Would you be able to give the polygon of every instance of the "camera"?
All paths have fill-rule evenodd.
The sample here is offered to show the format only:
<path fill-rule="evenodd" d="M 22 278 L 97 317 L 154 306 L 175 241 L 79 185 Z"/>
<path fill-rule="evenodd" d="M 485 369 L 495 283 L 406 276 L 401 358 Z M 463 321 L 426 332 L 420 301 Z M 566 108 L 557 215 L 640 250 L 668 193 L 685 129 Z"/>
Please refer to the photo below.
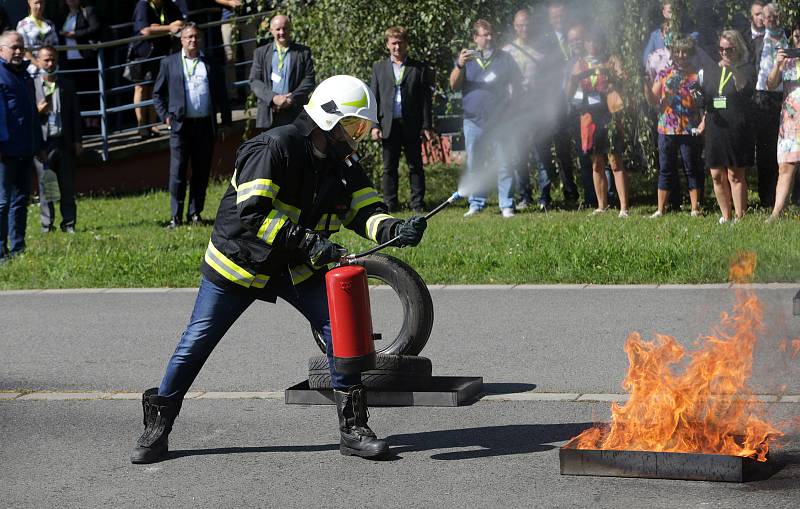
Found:
<path fill-rule="evenodd" d="M 783 50 L 787 57 L 788 58 L 800 58 L 800 48 L 788 48 Z"/>
<path fill-rule="evenodd" d="M 695 81 L 690 83 L 688 87 L 690 93 L 696 105 L 700 108 L 704 108 L 705 102 L 705 95 L 702 87 L 699 83 Z"/>

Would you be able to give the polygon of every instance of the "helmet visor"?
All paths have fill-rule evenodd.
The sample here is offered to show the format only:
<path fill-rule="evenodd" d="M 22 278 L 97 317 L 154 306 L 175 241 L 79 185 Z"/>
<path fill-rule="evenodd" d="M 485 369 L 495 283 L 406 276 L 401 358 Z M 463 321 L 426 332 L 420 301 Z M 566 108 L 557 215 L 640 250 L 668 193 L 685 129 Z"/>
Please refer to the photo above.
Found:
<path fill-rule="evenodd" d="M 359 142 L 365 138 L 369 130 L 370 121 L 359 117 L 354 117 L 350 116 L 344 118 L 339 122 L 342 127 L 354 141 Z"/>

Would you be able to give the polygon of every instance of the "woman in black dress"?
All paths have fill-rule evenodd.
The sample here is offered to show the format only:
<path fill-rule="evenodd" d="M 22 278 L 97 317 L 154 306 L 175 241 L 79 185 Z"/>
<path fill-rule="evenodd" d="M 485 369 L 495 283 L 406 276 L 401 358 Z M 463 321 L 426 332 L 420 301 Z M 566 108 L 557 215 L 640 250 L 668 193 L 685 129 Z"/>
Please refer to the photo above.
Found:
<path fill-rule="evenodd" d="M 752 136 L 747 120 L 750 102 L 754 87 L 752 70 L 747 63 L 749 59 L 747 47 L 740 33 L 734 30 L 727 30 L 722 33 L 719 44 L 721 60 L 717 66 L 703 68 L 702 80 L 706 106 L 706 114 L 700 128 L 705 134 L 706 166 L 710 169 L 715 193 L 722 215 L 719 220 L 720 224 L 738 220 L 745 214 L 747 207 L 747 186 L 745 176 L 745 168 L 753 165 Z M 735 212 L 735 220 L 732 216 L 732 207 Z"/>

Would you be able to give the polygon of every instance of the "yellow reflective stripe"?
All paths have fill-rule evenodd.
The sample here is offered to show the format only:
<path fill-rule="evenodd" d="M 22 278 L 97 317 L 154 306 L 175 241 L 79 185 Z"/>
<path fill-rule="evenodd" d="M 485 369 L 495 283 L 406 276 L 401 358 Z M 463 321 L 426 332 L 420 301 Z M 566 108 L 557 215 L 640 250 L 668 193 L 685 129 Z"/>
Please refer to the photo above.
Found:
<path fill-rule="evenodd" d="M 340 230 L 341 226 L 341 219 L 335 214 L 323 214 L 315 227 L 315 231 L 328 231 L 335 232 Z"/>
<path fill-rule="evenodd" d="M 345 225 L 349 224 L 355 217 L 358 213 L 359 210 L 369 205 L 380 202 L 380 198 L 377 192 L 374 188 L 368 187 L 369 188 L 364 188 L 353 193 L 349 211 L 344 222 Z"/>
<path fill-rule="evenodd" d="M 278 210 L 272 209 L 258 231 L 257 236 L 263 240 L 268 244 L 272 244 L 281 228 L 287 221 L 287 215 Z"/>
<path fill-rule="evenodd" d="M 269 279 L 270 276 L 261 274 L 257 274 L 254 279 L 252 285 L 252 287 L 257 288 L 264 288 Z"/>
<path fill-rule="evenodd" d="M 393 216 L 386 214 L 377 214 L 372 216 L 367 220 L 366 225 L 365 232 L 368 238 L 372 240 L 377 243 L 378 242 L 377 237 L 378 230 L 381 223 L 388 219 L 393 219 Z"/>
<path fill-rule="evenodd" d="M 297 285 L 308 279 L 314 275 L 315 271 L 310 267 L 306 264 L 302 264 L 291 268 L 290 270 L 290 274 L 293 284 L 293 285 Z"/>
<path fill-rule="evenodd" d="M 273 207 L 287 215 L 291 221 L 298 224 L 301 212 L 299 208 L 293 206 L 276 199 L 273 199 Z"/>
<path fill-rule="evenodd" d="M 252 275 L 246 270 L 236 264 L 217 249 L 210 241 L 204 257 L 205 261 L 221 275 L 227 279 L 246 288 L 252 287 L 259 288 L 264 288 L 271 276 L 260 274 Z"/>
<path fill-rule="evenodd" d="M 242 184 L 237 189 L 237 204 L 238 204 L 254 196 L 262 196 L 273 200 L 277 195 L 280 188 L 279 186 L 269 179 L 256 179 Z"/>
<path fill-rule="evenodd" d="M 244 287 L 250 287 L 253 281 L 254 276 L 239 266 L 229 259 L 217 249 L 216 249 L 210 241 L 204 258 L 206 262 L 220 274 L 229 280 Z"/>

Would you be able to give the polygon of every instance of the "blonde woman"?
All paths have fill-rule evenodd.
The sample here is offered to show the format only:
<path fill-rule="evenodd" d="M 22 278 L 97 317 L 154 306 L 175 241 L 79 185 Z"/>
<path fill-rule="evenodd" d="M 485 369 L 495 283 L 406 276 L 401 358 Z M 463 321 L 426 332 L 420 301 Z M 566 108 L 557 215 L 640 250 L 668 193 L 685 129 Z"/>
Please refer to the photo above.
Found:
<path fill-rule="evenodd" d="M 719 42 L 720 62 L 713 66 L 708 66 L 703 69 L 702 83 L 706 105 L 706 113 L 700 128 L 705 135 L 706 166 L 710 169 L 715 193 L 721 212 L 720 225 L 744 217 L 747 207 L 747 186 L 744 169 L 753 165 L 753 151 L 748 149 L 752 144 L 752 132 L 747 119 L 754 87 L 753 79 L 754 73 L 748 64 L 749 54 L 744 40 L 738 31 L 726 30 L 721 35 Z"/>
<path fill-rule="evenodd" d="M 17 25 L 17 32 L 22 36 L 24 41 L 26 58 L 35 63 L 39 48 L 46 46 L 57 46 L 59 43 L 58 33 L 54 24 L 50 21 L 44 18 L 44 0 L 28 0 L 29 12 L 28 16 L 19 21 Z"/>

